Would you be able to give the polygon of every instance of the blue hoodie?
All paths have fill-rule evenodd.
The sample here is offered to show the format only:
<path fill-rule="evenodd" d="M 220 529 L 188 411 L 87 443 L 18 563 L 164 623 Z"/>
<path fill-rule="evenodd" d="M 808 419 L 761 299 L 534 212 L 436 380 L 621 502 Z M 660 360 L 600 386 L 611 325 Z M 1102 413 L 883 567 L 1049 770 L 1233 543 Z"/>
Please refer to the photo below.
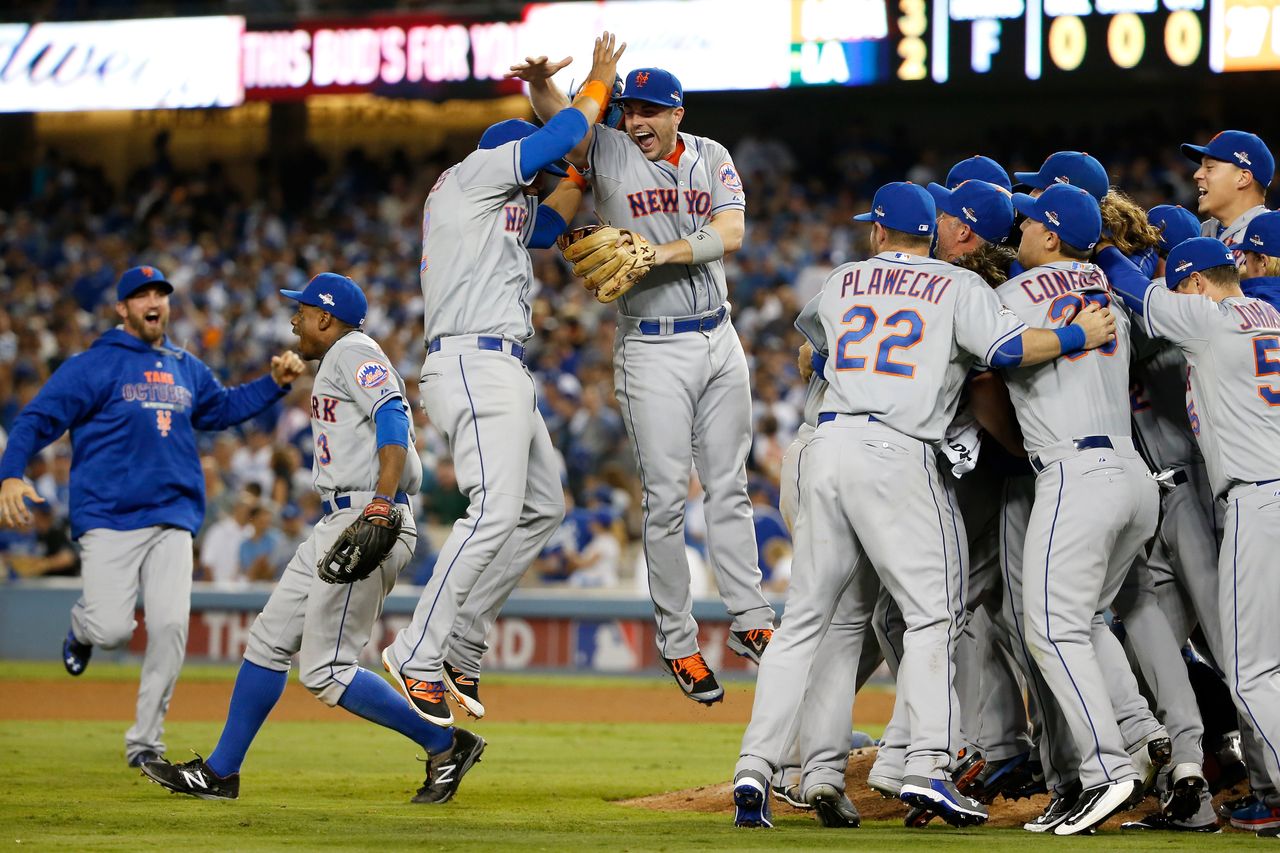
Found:
<path fill-rule="evenodd" d="M 21 478 L 31 457 L 70 428 L 73 451 L 70 490 L 70 515 L 74 539 L 91 529 L 131 530 L 166 524 L 196 533 L 203 521 L 205 501 L 204 478 L 195 441 L 195 430 L 220 430 L 243 421 L 264 410 L 287 392 L 268 375 L 240 386 L 225 389 L 202 361 L 165 340 L 159 349 L 118 328 L 106 332 L 85 352 L 72 357 L 60 366 L 14 422 L 0 466 L 0 479 Z"/>
<path fill-rule="evenodd" d="M 1242 280 L 1240 284 L 1242 291 L 1246 296 L 1263 300 L 1280 310 L 1280 277 L 1256 277 Z"/>

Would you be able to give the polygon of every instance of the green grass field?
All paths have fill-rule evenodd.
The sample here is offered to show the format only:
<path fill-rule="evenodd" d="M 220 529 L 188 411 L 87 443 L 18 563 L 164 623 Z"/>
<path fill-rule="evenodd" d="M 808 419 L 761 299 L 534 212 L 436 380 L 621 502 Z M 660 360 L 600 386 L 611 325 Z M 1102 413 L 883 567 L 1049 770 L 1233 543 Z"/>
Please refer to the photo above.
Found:
<path fill-rule="evenodd" d="M 293 849 L 395 850 L 423 846 L 452 850 L 602 850 L 825 849 L 894 850 L 943 848 L 991 853 L 1038 848 L 1061 850 L 1219 850 L 1260 847 L 1265 843 L 1243 833 L 1209 837 L 1105 835 L 1081 839 L 1037 838 L 1019 830 L 954 830 L 940 826 L 912 832 L 890 823 L 869 824 L 856 831 L 824 830 L 807 818 L 783 818 L 775 831 L 736 831 L 727 808 L 723 814 L 666 813 L 620 805 L 617 800 L 715 783 L 728 778 L 735 759 L 742 727 L 723 724 L 519 724 L 484 721 L 473 726 L 491 743 L 483 760 L 467 777 L 456 800 L 443 806 L 418 806 L 407 801 L 423 778 L 412 744 L 375 726 L 349 722 L 266 723 L 242 774 L 240 801 L 208 802 L 172 795 L 121 765 L 121 722 L 0 722 L 0 758 L 5 784 L 0 787 L 0 843 L 14 849 L 132 850 L 165 848 L 237 850 Z M 170 723 L 167 734 L 171 758 L 182 761 L 187 749 L 210 750 L 221 727 L 212 723 Z M 42 677 L 26 665 L 0 665 L 0 690 L 12 695 L 4 679 Z M 184 678 L 231 679 L 234 669 L 191 667 Z M 127 678 L 129 669 L 106 666 L 84 678 Z"/>

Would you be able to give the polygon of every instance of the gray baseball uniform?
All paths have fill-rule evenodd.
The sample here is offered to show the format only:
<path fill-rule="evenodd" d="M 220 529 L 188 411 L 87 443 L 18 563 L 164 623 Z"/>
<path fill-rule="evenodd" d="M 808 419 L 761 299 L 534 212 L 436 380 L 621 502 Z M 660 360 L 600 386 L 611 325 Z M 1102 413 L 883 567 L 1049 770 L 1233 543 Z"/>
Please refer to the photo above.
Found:
<path fill-rule="evenodd" d="M 826 634 L 841 596 L 854 596 L 859 611 L 873 609 L 878 578 L 900 606 L 906 623 L 903 656 L 898 672 L 899 701 L 905 705 L 911 743 L 905 760 L 908 774 L 944 779 L 960 745 L 956 700 L 951 678 L 951 651 L 963 613 L 964 527 L 938 471 L 937 446 L 953 417 L 967 368 L 1024 330 L 977 275 L 933 259 L 887 251 L 867 261 L 838 267 L 826 280 L 819 305 L 828 351 L 825 410 L 804 459 L 792 588 L 785 619 L 761 665 L 751 720 L 743 739 L 737 772 L 754 771 L 769 777 L 783 758 L 778 749 L 795 726 L 814 652 Z"/>
<path fill-rule="evenodd" d="M 731 631 L 772 628 L 773 612 L 761 591 L 745 466 L 751 443 L 751 406 L 748 366 L 729 314 L 723 260 L 700 265 L 664 265 L 656 268 L 619 300 L 620 315 L 614 349 L 615 391 L 634 448 L 643 490 L 644 526 L 642 541 L 657 625 L 656 641 L 662 656 L 673 661 L 699 651 L 682 530 L 691 464 L 705 489 L 709 557 L 721 596 L 733 620 Z M 597 214 L 612 226 L 634 230 L 655 243 L 671 242 L 695 233 L 719 212 L 745 209 L 744 190 L 726 148 L 712 140 L 681 133 L 679 163 L 649 161 L 625 133 L 597 124 L 588 157 Z"/>
<path fill-rule="evenodd" d="M 1224 539 L 1219 558 L 1219 598 L 1223 635 L 1224 668 L 1239 713 L 1252 724 L 1263 747 L 1263 757 L 1273 785 L 1280 784 L 1280 670 L 1273 650 L 1280 647 L 1280 590 L 1270 569 L 1280 545 L 1280 312 L 1261 300 L 1233 296 L 1216 304 L 1207 298 L 1177 294 L 1153 283 L 1144 296 L 1143 317 L 1148 333 L 1173 341 L 1183 350 L 1189 365 L 1187 411 L 1206 463 L 1214 495 L 1225 501 Z"/>
<path fill-rule="evenodd" d="M 1117 720 L 1126 701 L 1142 702 L 1119 642 L 1102 619 L 1138 552 L 1154 530 L 1158 513 L 1157 487 L 1132 444 L 1129 411 L 1129 338 L 1127 316 L 1110 306 L 1109 283 L 1095 265 L 1059 261 L 1025 271 L 997 288 L 1001 300 L 1027 324 L 1043 327 L 1064 326 L 1091 302 L 1099 303 L 1116 317 L 1117 341 L 1099 349 L 1007 372 L 1009 391 L 1023 432 L 1025 447 L 1038 473 L 1022 561 L 1023 611 L 1026 643 L 1068 726 L 1080 757 L 1079 778 L 1085 787 L 1137 778 Z M 1101 662 L 1121 660 L 1118 668 Z"/>
<path fill-rule="evenodd" d="M 311 421 L 314 452 L 313 481 L 326 511 L 290 561 L 265 606 L 252 625 L 244 659 L 261 667 L 287 672 L 294 654 L 299 654 L 299 681 L 328 706 L 336 705 L 357 671 L 359 658 L 398 575 L 413 555 L 417 535 L 407 496 L 418 493 L 423 473 L 415 452 L 407 455 L 395 500 L 404 505 L 398 543 L 376 573 L 354 584 L 336 585 L 319 580 L 316 565 L 374 496 L 379 472 L 375 415 L 384 405 L 407 407 L 404 383 L 376 342 L 360 331 L 351 331 L 334 343 L 321 361 L 312 388 Z M 410 417 L 407 447 L 414 447 L 413 425 Z"/>
<path fill-rule="evenodd" d="M 1235 219 L 1229 226 L 1225 226 L 1215 218 L 1210 218 L 1203 222 L 1201 228 L 1201 235 L 1218 239 L 1231 249 L 1241 242 L 1249 224 L 1257 215 L 1268 212 L 1268 208 L 1263 205 L 1259 205 L 1247 210 Z M 1237 260 L 1242 257 L 1237 251 Z"/>
<path fill-rule="evenodd" d="M 410 624 L 400 631 L 386 654 L 402 676 L 440 683 L 450 634 L 463 635 L 477 623 L 487 628 L 531 561 L 563 519 L 564 507 L 557 456 L 536 405 L 533 379 L 522 363 L 523 343 L 531 334 L 529 294 L 533 279 L 528 248 L 536 217 L 537 197 L 525 194 L 519 165 L 522 140 L 474 152 L 440 175 L 424 206 L 422 280 L 428 350 L 419 387 L 427 416 L 446 438 L 461 490 L 470 500 L 468 514 L 455 523 L 437 558 L 436 568 L 421 597 Z M 459 614 L 466 600 L 476 590 L 481 591 L 471 614 Z M 497 560 L 506 545 L 506 562 Z"/>

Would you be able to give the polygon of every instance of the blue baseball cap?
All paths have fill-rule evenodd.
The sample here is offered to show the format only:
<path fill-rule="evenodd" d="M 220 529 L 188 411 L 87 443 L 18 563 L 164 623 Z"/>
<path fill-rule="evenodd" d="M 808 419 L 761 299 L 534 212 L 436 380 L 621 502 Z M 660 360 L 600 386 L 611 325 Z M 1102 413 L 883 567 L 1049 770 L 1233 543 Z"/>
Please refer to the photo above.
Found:
<path fill-rule="evenodd" d="M 630 72 L 625 79 L 623 90 L 620 96 L 620 100 L 638 100 L 657 104 L 666 107 L 679 107 L 683 105 L 683 89 L 679 80 L 672 74 L 664 69 L 654 68 L 639 68 Z"/>
<path fill-rule="evenodd" d="M 300 303 L 321 308 L 351 326 L 358 327 L 363 325 L 368 309 L 367 299 L 361 289 L 351 278 L 330 272 L 324 272 L 313 277 L 302 291 L 283 289 L 279 290 L 281 294 Z"/>
<path fill-rule="evenodd" d="M 1264 255 L 1275 257 L 1280 257 L 1280 211 L 1272 211 L 1254 217 L 1247 226 L 1244 236 L 1238 248 Z"/>
<path fill-rule="evenodd" d="M 536 132 L 539 128 L 530 122 L 522 119 L 508 119 L 494 124 L 487 128 L 480 138 L 477 148 L 484 150 L 493 149 L 501 146 L 527 137 Z M 567 170 L 558 162 L 546 165 L 543 170 L 551 174 L 561 177 L 567 177 Z"/>
<path fill-rule="evenodd" d="M 1037 199 L 1025 193 L 1013 193 L 1012 202 L 1017 211 L 1034 220 L 1043 224 L 1066 244 L 1080 251 L 1093 249 L 1100 237 L 1102 225 L 1100 210 L 1097 200 L 1088 192 L 1077 186 L 1065 184 L 1050 185 Z"/>
<path fill-rule="evenodd" d="M 995 184 L 980 180 L 969 180 L 950 190 L 936 183 L 930 183 L 927 189 L 935 202 L 937 209 L 960 220 L 986 241 L 992 243 L 1000 243 L 1006 239 L 1015 221 L 1011 193 Z"/>
<path fill-rule="evenodd" d="M 1192 212 L 1178 205 L 1166 205 L 1153 206 L 1147 213 L 1148 222 L 1161 231 L 1159 251 L 1166 256 L 1173 247 L 1186 240 L 1200 235 L 1200 222 Z"/>
<path fill-rule="evenodd" d="M 172 293 L 174 289 L 171 283 L 167 281 L 163 273 L 157 268 L 150 266 L 138 266 L 126 270 L 121 276 L 117 285 L 117 301 L 124 301 L 144 286 L 156 284 L 162 286 L 166 293 Z"/>
<path fill-rule="evenodd" d="M 1206 237 L 1194 237 L 1180 243 L 1171 250 L 1166 262 L 1166 286 L 1170 289 L 1176 289 L 1179 283 L 1195 272 L 1200 272 L 1211 268 L 1225 266 L 1236 267 L 1237 262 L 1231 249 L 1219 240 Z"/>
<path fill-rule="evenodd" d="M 1232 164 L 1244 170 L 1249 170 L 1264 189 L 1269 186 L 1274 176 L 1275 160 L 1265 143 L 1256 134 L 1235 130 L 1226 130 L 1216 134 L 1206 146 L 1200 146 L 1187 143 L 1181 145 L 1181 152 L 1194 162 L 1200 163 L 1204 156 Z"/>
<path fill-rule="evenodd" d="M 877 222 L 887 228 L 918 236 L 931 236 L 936 229 L 936 204 L 932 195 L 921 186 L 908 182 L 892 182 L 880 187 L 873 198 L 872 211 L 854 216 L 854 221 Z"/>
<path fill-rule="evenodd" d="M 955 164 L 947 175 L 945 182 L 946 187 L 953 190 L 966 181 L 979 180 L 992 184 L 1012 192 L 1012 184 L 1007 170 L 992 158 L 980 155 L 975 155 Z"/>
<path fill-rule="evenodd" d="M 1049 156 L 1038 172 L 1015 172 L 1014 176 L 1018 182 L 1042 191 L 1055 184 L 1069 184 L 1083 189 L 1100 202 L 1111 186 L 1105 169 L 1097 159 L 1084 152 L 1062 151 Z"/>

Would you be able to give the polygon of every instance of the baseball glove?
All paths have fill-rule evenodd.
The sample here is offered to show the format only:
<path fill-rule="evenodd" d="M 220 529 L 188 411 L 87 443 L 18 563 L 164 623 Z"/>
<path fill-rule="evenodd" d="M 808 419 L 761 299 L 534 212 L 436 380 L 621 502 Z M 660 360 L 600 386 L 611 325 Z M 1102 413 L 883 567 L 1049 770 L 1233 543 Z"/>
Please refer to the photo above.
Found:
<path fill-rule="evenodd" d="M 655 252 L 652 246 L 644 237 L 629 230 L 605 226 L 587 226 L 566 232 L 558 238 L 557 243 L 567 261 L 574 264 L 574 274 L 584 278 L 584 284 L 601 303 L 612 302 L 624 294 L 650 271 L 655 261 Z M 616 245 L 621 238 L 623 244 Z"/>
<path fill-rule="evenodd" d="M 396 543 L 401 524 L 401 509 L 383 500 L 376 499 L 367 505 L 359 517 L 345 529 L 319 563 L 318 574 L 323 581 L 333 584 L 349 584 L 365 579 L 384 561 Z"/>

